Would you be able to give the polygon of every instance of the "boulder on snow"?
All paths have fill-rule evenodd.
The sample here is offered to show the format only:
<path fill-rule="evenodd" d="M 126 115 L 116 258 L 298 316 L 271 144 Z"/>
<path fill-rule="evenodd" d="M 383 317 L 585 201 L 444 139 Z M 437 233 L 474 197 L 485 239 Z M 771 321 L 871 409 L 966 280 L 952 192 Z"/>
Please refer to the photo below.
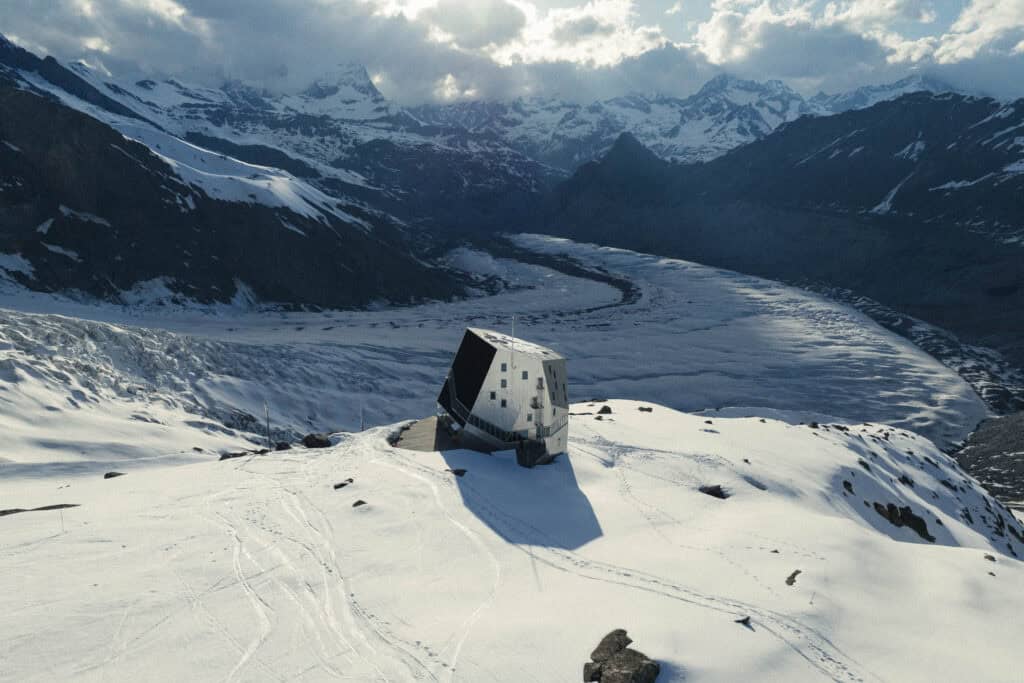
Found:
<path fill-rule="evenodd" d="M 104 474 L 104 479 L 110 479 L 118 477 L 123 476 L 124 473 L 119 472 L 115 471 L 111 471 Z"/>
<path fill-rule="evenodd" d="M 625 648 L 634 641 L 628 637 L 626 630 L 622 629 L 616 629 L 606 635 L 601 641 L 597 647 L 591 654 L 591 661 L 598 663 L 602 663 L 609 659 L 611 656 Z"/>
<path fill-rule="evenodd" d="M 603 415 L 610 414 L 612 413 L 612 409 L 609 405 L 604 405 L 598 410 L 598 414 Z"/>
<path fill-rule="evenodd" d="M 275 451 L 291 450 L 291 445 L 287 442 L 282 441 L 275 444 Z"/>
<path fill-rule="evenodd" d="M 591 655 L 591 662 L 584 663 L 583 680 L 588 683 L 594 682 L 607 683 L 654 683 L 660 671 L 660 665 L 639 651 L 626 647 L 633 642 L 624 629 L 616 629 L 605 636 Z"/>
<path fill-rule="evenodd" d="M 614 655 L 607 661 L 602 664 L 599 679 L 600 683 L 655 683 L 660 671 L 660 665 L 642 653 L 631 648 L 625 648 Z"/>
<path fill-rule="evenodd" d="M 332 446 L 328 435 L 321 433 L 311 433 L 303 437 L 302 442 L 306 448 L 326 448 Z"/>

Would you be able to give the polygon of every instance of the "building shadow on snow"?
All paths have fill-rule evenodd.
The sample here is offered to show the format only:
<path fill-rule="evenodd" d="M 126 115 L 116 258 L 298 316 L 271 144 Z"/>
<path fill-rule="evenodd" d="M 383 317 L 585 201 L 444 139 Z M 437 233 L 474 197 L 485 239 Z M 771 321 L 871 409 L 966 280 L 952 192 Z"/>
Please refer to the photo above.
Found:
<path fill-rule="evenodd" d="M 601 536 L 602 529 L 588 498 L 579 487 L 571 461 L 567 455 L 560 455 L 553 463 L 529 469 L 518 466 L 513 452 L 498 452 L 490 455 L 468 450 L 447 450 L 442 455 L 452 470 L 465 469 L 465 475 L 455 478 L 465 506 L 498 535 L 510 543 L 574 550 Z"/>

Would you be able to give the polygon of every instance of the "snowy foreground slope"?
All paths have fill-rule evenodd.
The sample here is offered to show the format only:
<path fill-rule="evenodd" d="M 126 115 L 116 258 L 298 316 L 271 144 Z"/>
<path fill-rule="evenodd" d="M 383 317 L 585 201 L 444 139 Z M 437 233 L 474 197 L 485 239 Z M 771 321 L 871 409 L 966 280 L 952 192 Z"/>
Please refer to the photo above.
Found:
<path fill-rule="evenodd" d="M 518 469 L 511 454 L 421 453 L 394 449 L 386 441 L 393 427 L 337 436 L 331 449 L 136 470 L 122 477 L 0 479 L 0 501 L 28 508 L 64 503 L 80 507 L 0 516 L 0 680 L 282 680 L 575 681 L 597 639 L 615 627 L 626 628 L 643 651 L 663 664 L 660 681 L 815 680 L 868 681 L 1020 681 L 1018 621 L 1024 602 L 1024 566 L 1009 553 L 1024 553 L 1021 526 L 923 437 L 877 425 L 800 425 L 774 419 L 687 415 L 647 403 L 574 404 L 569 455 L 536 470 Z M 730 497 L 721 500 L 697 489 L 719 484 Z M 604 404 L 613 410 L 599 421 L 594 413 Z M 749 615 L 750 629 L 735 622 Z"/>
<path fill-rule="evenodd" d="M 227 309 L 207 311 L 96 307 L 30 294 L 6 294 L 0 314 L 0 426 L 5 436 L 0 455 L 0 477 L 26 472 L 93 471 L 172 460 L 211 458 L 211 453 L 245 447 L 262 427 L 266 399 L 275 438 L 289 439 L 314 430 L 355 430 L 362 410 L 366 425 L 386 424 L 433 413 L 437 392 L 466 325 L 510 330 L 512 313 L 518 313 L 517 333 L 557 349 L 570 358 L 571 397 L 614 396 L 649 400 L 687 411 L 729 407 L 803 411 L 807 421 L 829 415 L 890 424 L 915 431 L 946 447 L 963 439 L 987 413 L 983 404 L 962 379 L 902 338 L 883 330 L 863 314 L 791 287 L 696 264 L 536 236 L 522 236 L 520 245 L 554 256 L 568 256 L 589 269 L 610 272 L 632 287 L 626 296 L 609 285 L 462 249 L 451 256 L 452 265 L 507 282 L 500 294 L 447 303 L 366 312 L 278 313 Z"/>

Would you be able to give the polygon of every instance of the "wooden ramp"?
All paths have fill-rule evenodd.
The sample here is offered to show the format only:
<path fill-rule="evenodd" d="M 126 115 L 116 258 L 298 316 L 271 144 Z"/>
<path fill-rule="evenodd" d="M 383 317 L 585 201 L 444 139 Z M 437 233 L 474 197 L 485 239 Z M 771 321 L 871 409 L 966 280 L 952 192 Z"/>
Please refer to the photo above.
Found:
<path fill-rule="evenodd" d="M 427 452 L 466 449 L 489 453 L 493 450 L 487 444 L 464 433 L 453 435 L 448 432 L 435 415 L 417 421 L 401 433 L 395 443 L 396 447 L 410 450 Z"/>

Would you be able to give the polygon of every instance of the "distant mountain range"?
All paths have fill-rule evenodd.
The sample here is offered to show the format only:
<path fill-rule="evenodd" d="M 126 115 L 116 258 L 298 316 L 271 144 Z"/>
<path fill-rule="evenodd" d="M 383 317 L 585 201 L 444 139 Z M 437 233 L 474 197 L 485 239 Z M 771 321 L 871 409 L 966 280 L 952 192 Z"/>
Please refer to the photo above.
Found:
<path fill-rule="evenodd" d="M 65 66 L 0 39 L 0 274 L 35 289 L 81 292 L 114 300 L 135 300 L 134 289 L 202 301 L 252 299 L 298 305 L 342 306 L 454 294 L 462 290 L 453 276 L 426 257 L 447 240 L 537 228 L 537 207 L 561 203 L 564 213 L 547 212 L 573 227 L 583 206 L 607 206 L 588 231 L 598 237 L 621 216 L 636 246 L 654 251 L 672 249 L 680 233 L 659 223 L 668 188 L 691 206 L 750 202 L 856 222 L 904 221 L 1012 242 L 1021 238 L 1019 202 L 1014 200 L 1018 142 L 1015 106 L 959 95 L 896 97 L 912 91 L 948 92 L 945 84 L 919 77 L 838 95 L 804 98 L 778 81 L 759 83 L 719 75 L 689 98 L 631 95 L 583 105 L 541 98 L 403 108 L 387 101 L 359 65 L 341 65 L 297 93 L 275 94 L 234 81 L 213 89 L 173 80 L 119 80 L 80 63 Z M 610 181 L 600 202 L 572 200 L 604 173 Z M 589 163 L 607 153 L 624 132 L 631 134 L 599 165 Z M 577 175 L 551 194 L 578 167 Z"/>
<path fill-rule="evenodd" d="M 1024 367 L 1024 105 L 1024 99 L 1010 104 L 965 95 L 917 93 L 828 117 L 805 117 L 780 127 L 770 135 L 703 164 L 673 166 L 624 133 L 603 160 L 585 165 L 549 197 L 542 229 L 578 239 L 679 257 L 791 282 L 848 289 L 962 335 L 969 342 L 998 348 Z"/>
<path fill-rule="evenodd" d="M 633 95 L 581 105 L 554 99 L 537 98 L 519 99 L 509 103 L 471 102 L 442 105 L 423 105 L 409 111 L 420 120 L 444 126 L 460 127 L 470 132 L 492 135 L 525 155 L 569 172 L 586 162 L 602 156 L 621 133 L 628 132 L 659 157 L 681 163 L 707 161 L 737 147 L 764 137 L 781 125 L 806 115 L 825 116 L 865 107 L 911 92 L 926 91 L 937 93 L 951 91 L 951 87 L 931 78 L 913 76 L 888 85 L 866 87 L 844 94 L 829 96 L 821 93 L 808 101 L 778 80 L 761 83 L 721 74 L 704 85 L 697 93 L 685 98 Z"/>

